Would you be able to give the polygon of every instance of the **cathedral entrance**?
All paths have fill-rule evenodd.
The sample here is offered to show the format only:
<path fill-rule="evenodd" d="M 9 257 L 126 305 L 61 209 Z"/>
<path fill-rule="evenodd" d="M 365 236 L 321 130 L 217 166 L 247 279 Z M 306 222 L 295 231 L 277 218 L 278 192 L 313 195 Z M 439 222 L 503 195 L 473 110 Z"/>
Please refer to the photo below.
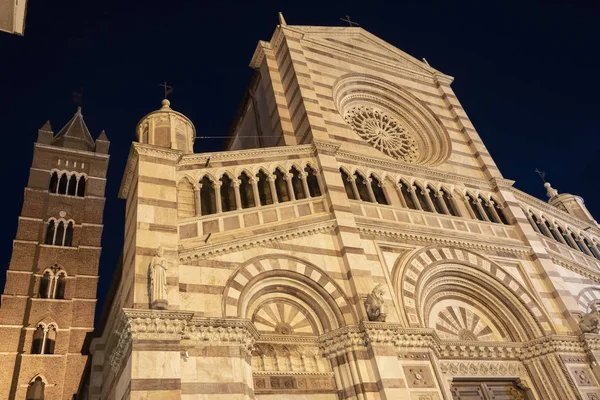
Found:
<path fill-rule="evenodd" d="M 516 380 L 479 380 L 474 379 L 470 380 L 453 380 L 451 387 L 452 400 L 534 400 L 533 396 L 530 395 L 531 391 L 526 391 L 518 387 Z"/>

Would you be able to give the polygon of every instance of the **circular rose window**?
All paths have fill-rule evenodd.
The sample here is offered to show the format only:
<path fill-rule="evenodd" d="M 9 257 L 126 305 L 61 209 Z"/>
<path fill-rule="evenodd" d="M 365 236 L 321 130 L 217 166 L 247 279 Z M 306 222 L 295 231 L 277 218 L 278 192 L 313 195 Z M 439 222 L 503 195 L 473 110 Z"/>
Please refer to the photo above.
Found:
<path fill-rule="evenodd" d="M 407 129 L 400 122 L 383 111 L 365 106 L 356 106 L 351 108 L 346 112 L 345 119 L 355 132 L 374 147 L 386 154 L 394 158 L 407 162 L 414 162 L 418 157 L 418 149 L 414 138 Z"/>

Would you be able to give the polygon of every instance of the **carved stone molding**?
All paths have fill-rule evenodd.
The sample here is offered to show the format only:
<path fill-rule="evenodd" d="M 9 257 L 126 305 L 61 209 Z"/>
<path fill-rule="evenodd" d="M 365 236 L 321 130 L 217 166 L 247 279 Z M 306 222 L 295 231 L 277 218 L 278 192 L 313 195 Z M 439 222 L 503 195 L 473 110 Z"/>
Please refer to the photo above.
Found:
<path fill-rule="evenodd" d="M 582 276 L 594 281 L 595 282 L 600 283 L 600 274 L 587 267 L 582 267 L 581 264 L 578 264 L 571 260 L 566 259 L 561 255 L 547 248 L 546 249 L 550 256 L 551 260 L 556 264 L 561 266 Z"/>
<path fill-rule="evenodd" d="M 314 140 L 313 143 L 316 149 L 317 150 L 326 154 L 331 155 L 335 155 L 338 151 L 341 145 L 340 143 L 334 143 L 330 142 L 318 141 Z"/>
<path fill-rule="evenodd" d="M 245 349 L 247 354 L 250 355 L 255 341 L 259 336 L 253 324 L 248 320 L 202 319 L 194 319 L 187 324 L 181 338 L 201 342 L 210 342 L 210 346 L 221 345 L 229 345 L 234 344 L 239 345 Z"/>
<path fill-rule="evenodd" d="M 288 240 L 293 238 L 309 236 L 320 233 L 332 231 L 337 225 L 335 220 L 322 222 L 284 230 L 279 230 L 276 234 L 271 233 L 263 235 L 257 235 L 250 238 L 237 240 L 235 243 L 223 243 L 211 245 L 179 252 L 179 259 L 180 263 L 194 263 L 202 259 L 232 252 L 239 251 L 263 245 L 264 244 L 276 241 Z"/>
<path fill-rule="evenodd" d="M 514 361 L 442 361 L 440 363 L 440 370 L 442 374 L 449 377 L 460 376 L 505 376 L 526 377 L 527 373 L 522 363 Z"/>
<path fill-rule="evenodd" d="M 209 153 L 203 153 L 187 155 L 182 157 L 178 164 L 180 166 L 198 165 L 200 169 L 205 167 L 207 159 L 218 162 L 229 161 L 233 159 L 238 160 L 248 159 L 250 161 L 259 158 L 285 156 L 292 154 L 301 155 L 312 155 L 316 147 L 312 144 L 306 144 L 308 145 L 282 146 L 267 148 L 261 148 L 238 150 Z"/>

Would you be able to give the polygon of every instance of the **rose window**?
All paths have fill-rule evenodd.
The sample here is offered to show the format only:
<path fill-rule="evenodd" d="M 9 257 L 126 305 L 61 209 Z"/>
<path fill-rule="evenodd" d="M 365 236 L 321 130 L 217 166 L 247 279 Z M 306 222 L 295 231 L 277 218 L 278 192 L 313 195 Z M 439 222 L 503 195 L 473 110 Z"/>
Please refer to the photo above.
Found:
<path fill-rule="evenodd" d="M 345 120 L 357 134 L 377 149 L 386 154 L 394 158 L 407 162 L 415 162 L 419 155 L 417 146 L 415 140 L 404 126 L 398 121 L 384 112 L 370 107 L 362 106 L 356 106 L 349 109 L 345 115 Z"/>

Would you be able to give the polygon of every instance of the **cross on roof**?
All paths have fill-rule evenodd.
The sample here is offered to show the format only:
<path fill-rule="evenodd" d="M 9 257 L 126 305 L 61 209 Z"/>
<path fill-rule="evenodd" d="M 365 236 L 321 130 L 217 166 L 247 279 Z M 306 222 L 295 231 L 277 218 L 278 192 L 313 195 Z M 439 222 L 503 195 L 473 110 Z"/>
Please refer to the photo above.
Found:
<path fill-rule="evenodd" d="M 166 99 L 169 94 L 173 91 L 173 87 L 168 85 L 166 81 L 162 84 L 160 84 L 158 85 L 164 88 L 164 98 Z"/>
<path fill-rule="evenodd" d="M 340 20 L 341 20 L 348 23 L 350 26 L 351 27 L 356 26 L 360 26 L 359 24 L 351 20 L 349 16 L 347 15 L 346 14 L 345 18 L 340 18 Z"/>
<path fill-rule="evenodd" d="M 546 174 L 544 171 L 541 171 L 536 168 L 535 171 L 540 177 L 544 182 L 546 182 L 545 178 Z"/>

